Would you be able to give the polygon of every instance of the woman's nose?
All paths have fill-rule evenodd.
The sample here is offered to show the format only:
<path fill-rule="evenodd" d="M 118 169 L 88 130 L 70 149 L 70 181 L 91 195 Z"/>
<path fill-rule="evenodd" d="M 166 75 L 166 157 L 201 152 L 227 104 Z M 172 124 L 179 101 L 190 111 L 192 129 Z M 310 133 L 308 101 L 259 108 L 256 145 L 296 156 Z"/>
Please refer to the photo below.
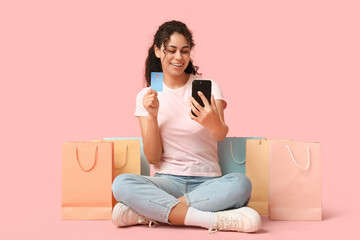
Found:
<path fill-rule="evenodd" d="M 175 59 L 181 59 L 182 57 L 180 50 L 179 50 L 177 51 L 176 51 L 175 55 Z"/>

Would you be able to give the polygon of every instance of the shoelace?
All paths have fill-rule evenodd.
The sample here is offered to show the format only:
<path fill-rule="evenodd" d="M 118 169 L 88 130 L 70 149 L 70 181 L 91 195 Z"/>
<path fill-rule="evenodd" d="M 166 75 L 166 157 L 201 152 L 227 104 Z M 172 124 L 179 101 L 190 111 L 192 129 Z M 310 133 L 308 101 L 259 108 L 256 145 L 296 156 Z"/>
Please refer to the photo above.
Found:
<path fill-rule="evenodd" d="M 212 234 L 218 231 L 217 228 L 214 228 L 212 227 L 208 229 L 208 231 L 211 235 Z"/>
<path fill-rule="evenodd" d="M 155 228 L 157 224 L 155 221 L 150 221 L 149 224 L 150 229 L 151 228 Z"/>
<path fill-rule="evenodd" d="M 238 218 L 236 217 L 232 217 L 226 218 L 228 217 L 223 217 L 218 221 L 222 223 L 220 227 L 221 228 L 212 227 L 208 229 L 208 231 L 211 235 L 219 230 L 225 229 L 223 230 L 229 229 L 233 229 L 238 227 Z"/>
<path fill-rule="evenodd" d="M 157 222 L 155 221 L 150 220 L 145 218 L 141 218 L 138 220 L 138 224 L 139 223 L 141 224 L 146 222 L 149 221 L 149 227 L 151 228 L 155 228 L 157 224 Z"/>

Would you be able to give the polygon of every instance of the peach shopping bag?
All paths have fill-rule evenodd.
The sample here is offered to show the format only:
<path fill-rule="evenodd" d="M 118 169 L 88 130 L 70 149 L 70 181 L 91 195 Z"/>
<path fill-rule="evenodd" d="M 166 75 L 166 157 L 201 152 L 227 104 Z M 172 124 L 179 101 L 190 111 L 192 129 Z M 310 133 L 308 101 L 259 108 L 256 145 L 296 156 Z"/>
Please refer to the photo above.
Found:
<path fill-rule="evenodd" d="M 112 203 L 112 192 L 111 188 L 112 184 L 113 160 L 113 142 L 68 142 L 63 144 L 62 149 L 62 219 L 99 219 L 111 219 Z"/>
<path fill-rule="evenodd" d="M 270 169 L 269 174 L 269 216 L 271 220 L 322 220 L 322 156 L 320 143 L 311 143 L 290 141 L 288 142 L 271 142 L 269 152 Z"/>

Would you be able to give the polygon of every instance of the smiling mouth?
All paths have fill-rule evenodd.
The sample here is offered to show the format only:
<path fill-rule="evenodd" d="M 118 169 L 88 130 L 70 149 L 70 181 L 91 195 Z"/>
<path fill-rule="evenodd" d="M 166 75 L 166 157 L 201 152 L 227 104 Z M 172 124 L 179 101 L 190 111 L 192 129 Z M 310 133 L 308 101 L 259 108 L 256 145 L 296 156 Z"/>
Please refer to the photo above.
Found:
<path fill-rule="evenodd" d="M 171 63 L 171 65 L 178 67 L 180 67 L 184 65 L 185 64 L 175 64 Z"/>

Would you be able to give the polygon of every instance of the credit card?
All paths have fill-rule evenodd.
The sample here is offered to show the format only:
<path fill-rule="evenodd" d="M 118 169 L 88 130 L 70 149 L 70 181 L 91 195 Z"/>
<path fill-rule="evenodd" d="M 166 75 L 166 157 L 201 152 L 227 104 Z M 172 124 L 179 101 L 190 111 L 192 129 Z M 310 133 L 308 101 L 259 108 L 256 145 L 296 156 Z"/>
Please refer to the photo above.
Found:
<path fill-rule="evenodd" d="M 162 92 L 163 90 L 163 72 L 151 72 L 151 89 L 153 89 L 158 92 Z"/>

